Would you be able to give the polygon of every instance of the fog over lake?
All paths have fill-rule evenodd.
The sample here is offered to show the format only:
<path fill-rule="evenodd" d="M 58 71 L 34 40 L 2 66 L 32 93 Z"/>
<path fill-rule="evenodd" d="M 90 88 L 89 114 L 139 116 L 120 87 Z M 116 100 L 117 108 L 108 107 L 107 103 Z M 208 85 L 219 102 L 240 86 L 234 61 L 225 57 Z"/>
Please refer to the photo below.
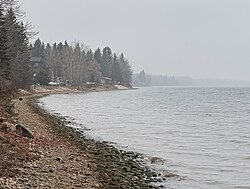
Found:
<path fill-rule="evenodd" d="M 82 188 L 175 189 L 250 189 L 250 5 L 250 0 L 36 0 L 0 0 L 0 183 L 0 188 Z"/>
<path fill-rule="evenodd" d="M 123 52 L 133 66 L 134 71 L 138 72 L 143 69 L 148 73 L 165 75 L 188 76 L 195 78 L 212 78 L 217 79 L 250 80 L 250 58 L 249 54 L 250 46 L 250 25 L 249 21 L 250 13 L 250 1 L 246 0 L 164 0 L 106 0 L 102 1 L 98 0 L 73 0 L 69 1 L 53 0 L 33 1 L 35 0 L 21 0 L 22 7 L 27 14 L 26 20 L 31 20 L 35 26 L 35 30 L 40 32 L 37 36 L 46 42 L 57 42 L 66 40 L 71 41 L 81 41 L 93 48 L 109 46 L 117 52 Z"/>

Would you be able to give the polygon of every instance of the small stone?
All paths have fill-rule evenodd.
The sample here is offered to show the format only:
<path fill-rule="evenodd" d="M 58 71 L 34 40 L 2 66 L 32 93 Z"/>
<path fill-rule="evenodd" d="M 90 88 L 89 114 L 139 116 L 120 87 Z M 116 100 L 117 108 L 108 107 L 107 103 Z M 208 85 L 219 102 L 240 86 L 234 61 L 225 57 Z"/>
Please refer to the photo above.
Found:
<path fill-rule="evenodd" d="M 0 135 L 0 141 L 6 141 L 6 138 L 4 136 Z"/>
<path fill-rule="evenodd" d="M 99 184 L 95 184 L 95 187 L 100 187 L 100 185 Z"/>
<path fill-rule="evenodd" d="M 62 158 L 60 157 L 58 157 L 54 160 L 61 161 L 62 161 Z"/>
<path fill-rule="evenodd" d="M 73 186 L 80 188 L 78 187 L 82 187 L 82 185 L 80 184 L 76 184 Z"/>
<path fill-rule="evenodd" d="M 52 168 L 50 168 L 49 171 L 51 173 L 55 172 L 56 171 Z"/>
<path fill-rule="evenodd" d="M 24 126 L 20 124 L 17 124 L 16 127 L 17 132 L 21 135 L 28 138 L 33 138 L 33 134 L 29 129 Z"/>
<path fill-rule="evenodd" d="M 136 176 L 135 176 L 131 179 L 134 181 L 138 180 L 140 179 Z"/>
<path fill-rule="evenodd" d="M 152 177 L 157 177 L 157 175 L 158 174 L 154 173 L 153 172 Z"/>
<path fill-rule="evenodd" d="M 6 121 L 6 118 L 0 117 L 0 123 L 2 123 Z"/>

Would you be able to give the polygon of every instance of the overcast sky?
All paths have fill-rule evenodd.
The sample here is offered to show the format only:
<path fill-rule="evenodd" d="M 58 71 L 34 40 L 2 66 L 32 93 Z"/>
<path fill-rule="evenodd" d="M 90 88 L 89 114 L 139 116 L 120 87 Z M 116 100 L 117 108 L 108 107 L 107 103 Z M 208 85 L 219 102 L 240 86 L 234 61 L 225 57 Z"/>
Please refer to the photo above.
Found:
<path fill-rule="evenodd" d="M 32 22 L 35 26 L 35 30 L 40 32 L 37 36 L 46 42 L 56 42 L 68 40 L 69 42 L 78 41 L 83 42 L 93 49 L 100 47 L 110 46 L 113 51 L 117 53 L 124 52 L 125 56 L 129 59 L 134 71 L 137 72 L 143 69 L 149 73 L 168 75 L 185 76 L 190 76 L 196 78 L 208 78 L 223 79 L 250 80 L 250 0 L 20 0 L 23 9 L 26 13 L 26 19 Z"/>

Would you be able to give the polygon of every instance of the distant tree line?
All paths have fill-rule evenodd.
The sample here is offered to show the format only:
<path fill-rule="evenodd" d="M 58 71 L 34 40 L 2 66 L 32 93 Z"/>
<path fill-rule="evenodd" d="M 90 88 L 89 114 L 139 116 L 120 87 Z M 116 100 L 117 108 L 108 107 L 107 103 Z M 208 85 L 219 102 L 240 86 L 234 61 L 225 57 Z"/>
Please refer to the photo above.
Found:
<path fill-rule="evenodd" d="M 8 0 L 0 0 L 0 92 L 7 91 L 13 91 L 19 88 L 29 88 L 32 82 L 32 67 L 30 62 L 29 39 L 31 35 L 28 25 L 25 25 L 21 20 L 23 15 L 18 7 L 14 1 Z"/>
<path fill-rule="evenodd" d="M 94 52 L 83 44 L 77 43 L 69 45 L 67 41 L 58 43 L 51 44 L 47 43 L 46 45 L 39 39 L 37 39 L 34 44 L 30 46 L 32 50 L 31 51 L 31 57 L 41 57 L 43 61 L 40 64 L 40 66 L 36 76 L 37 81 L 41 84 L 45 85 L 49 83 L 49 81 L 60 82 L 68 84 L 75 86 L 80 86 L 90 82 L 100 83 L 103 78 L 111 79 L 113 83 L 122 83 L 126 85 L 130 85 L 132 78 L 132 70 L 130 65 L 127 59 L 126 59 L 122 53 L 118 56 L 112 52 L 111 48 L 106 47 L 101 51 L 99 48 Z"/>
<path fill-rule="evenodd" d="M 185 76 L 179 76 L 159 75 L 149 74 L 142 70 L 141 72 L 133 74 L 133 79 L 132 84 L 135 86 L 230 86 L 234 85 L 237 86 L 237 85 L 242 86 L 249 86 L 250 84 L 250 83 L 246 81 L 228 80 L 208 79 L 197 79 Z"/>
<path fill-rule="evenodd" d="M 195 81 L 195 80 L 189 77 L 171 76 L 163 75 L 159 75 L 147 74 L 143 69 L 140 73 L 136 74 L 133 75 L 133 85 L 140 86 L 187 86 L 194 85 Z"/>
<path fill-rule="evenodd" d="M 150 84 L 150 78 L 148 74 L 147 75 L 143 69 L 140 73 L 136 74 L 133 75 L 133 84 L 137 85 L 138 86 L 149 86 Z"/>

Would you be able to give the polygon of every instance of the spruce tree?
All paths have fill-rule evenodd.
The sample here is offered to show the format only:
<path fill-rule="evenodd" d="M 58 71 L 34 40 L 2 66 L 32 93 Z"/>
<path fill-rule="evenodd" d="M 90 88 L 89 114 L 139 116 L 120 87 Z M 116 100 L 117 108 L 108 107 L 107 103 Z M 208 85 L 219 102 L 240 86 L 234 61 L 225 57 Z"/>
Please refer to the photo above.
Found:
<path fill-rule="evenodd" d="M 10 8 L 7 12 L 6 17 L 6 21 L 8 37 L 8 41 L 7 43 L 8 49 L 7 53 L 8 52 L 10 59 L 10 78 L 12 89 L 24 88 L 28 88 L 31 84 L 32 80 L 32 74 L 31 65 L 29 60 L 30 58 L 29 45 L 29 41 L 26 33 L 27 33 L 26 29 L 22 22 L 19 22 L 12 8 Z"/>
<path fill-rule="evenodd" d="M 99 48 L 95 51 L 94 56 L 94 58 L 98 64 L 101 64 L 102 58 L 102 56 L 100 48 Z"/>
<path fill-rule="evenodd" d="M 45 49 L 44 45 L 39 38 L 35 41 L 35 42 L 32 49 L 32 56 L 36 57 L 40 57 L 44 58 L 45 56 Z"/>
<path fill-rule="evenodd" d="M 146 85 L 147 83 L 146 75 L 144 70 L 143 70 L 139 73 L 138 77 L 138 81 L 139 81 L 141 85 Z"/>
<path fill-rule="evenodd" d="M 112 68 L 112 80 L 116 82 L 120 82 L 122 81 L 121 74 L 120 64 L 119 64 L 116 54 L 114 54 Z"/>
<path fill-rule="evenodd" d="M 9 78 L 10 72 L 9 57 L 7 52 L 8 48 L 7 45 L 8 39 L 6 25 L 6 19 L 4 15 L 4 10 L 0 3 L 0 75 L 1 73 L 0 79 L 8 80 Z M 1 85 L 3 85 L 2 83 Z"/>
<path fill-rule="evenodd" d="M 100 68 L 101 66 L 101 69 L 102 75 L 106 77 L 111 77 L 112 71 L 111 69 L 113 57 L 112 56 L 112 52 L 110 48 L 109 47 L 105 47 L 103 50 L 103 56 L 101 64 Z"/>
<path fill-rule="evenodd" d="M 88 51 L 87 52 L 87 61 L 91 61 L 94 60 L 94 55 L 91 49 Z"/>
<path fill-rule="evenodd" d="M 130 86 L 131 80 L 132 82 L 132 77 L 133 73 L 130 65 L 128 61 L 129 60 L 126 60 L 123 54 L 123 53 L 120 55 L 119 62 L 121 70 L 121 72 L 122 82 L 128 86 Z"/>

